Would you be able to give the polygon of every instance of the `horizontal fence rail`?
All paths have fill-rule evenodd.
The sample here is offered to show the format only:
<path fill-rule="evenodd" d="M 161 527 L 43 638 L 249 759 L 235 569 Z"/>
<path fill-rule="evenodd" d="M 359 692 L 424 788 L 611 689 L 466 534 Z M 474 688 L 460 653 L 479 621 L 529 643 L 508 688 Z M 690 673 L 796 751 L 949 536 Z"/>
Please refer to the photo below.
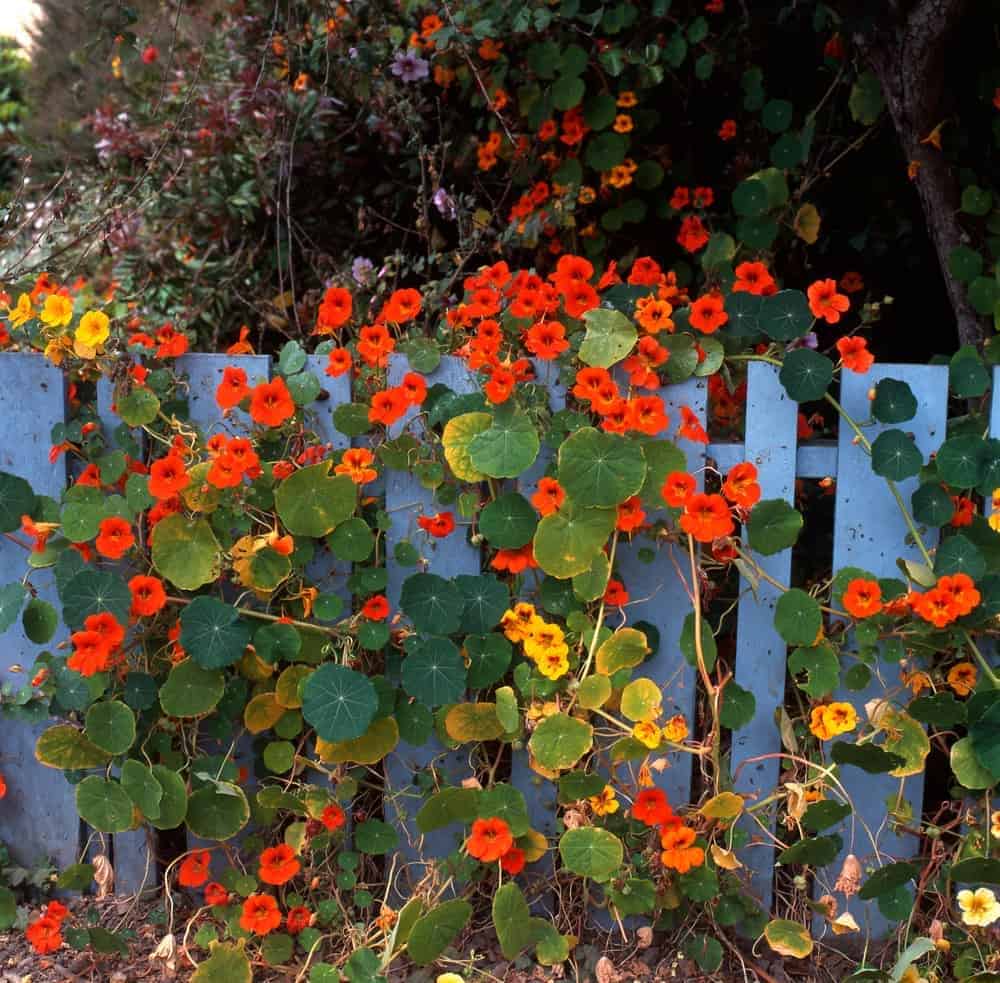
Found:
<path fill-rule="evenodd" d="M 836 486 L 832 533 L 834 571 L 856 565 L 883 577 L 897 574 L 896 557 L 913 557 L 905 542 L 906 529 L 889 491 L 845 426 L 836 441 L 797 442 L 798 405 L 789 399 L 771 365 L 750 364 L 744 442 L 679 443 L 691 471 L 701 476 L 709 466 L 723 472 L 744 459 L 756 464 L 764 498 L 794 499 L 797 479 L 833 478 Z M 776 718 L 786 699 L 788 648 L 774 630 L 773 609 L 780 592 L 766 582 L 753 585 L 743 580 L 736 613 L 735 681 L 756 698 L 756 716 L 732 736 L 731 763 L 735 790 L 759 801 L 779 785 L 782 742 Z M 5 718 L 0 719 L 0 771 L 6 774 L 9 793 L 0 803 L 0 837 L 18 861 L 29 865 L 47 857 L 61 868 L 76 862 L 88 831 L 82 828 L 74 804 L 73 788 L 59 772 L 39 765 L 33 754 L 38 727 Z M 0 353 L 0 413 L 5 429 L 0 441 L 0 469 L 26 478 L 37 492 L 59 499 L 67 481 L 65 458 L 50 463 L 51 428 L 66 419 L 64 380 L 60 370 L 35 354 Z M 640 539 L 621 546 L 615 567 L 634 601 L 627 608 L 629 624 L 644 619 L 660 630 L 661 648 L 642 670 L 664 688 L 667 712 L 683 714 L 693 732 L 696 726 L 696 672 L 681 655 L 678 640 L 691 603 L 677 572 L 688 560 L 664 548 L 655 563 L 643 562 Z M 435 785 L 457 783 L 473 774 L 466 751 L 450 751 L 433 741 L 417 748 L 401 742 L 385 761 L 384 818 L 401 832 L 395 895 L 405 897 L 428 863 L 453 851 L 462 839 L 458 825 L 421 837 L 413 819 L 425 796 L 416 779 L 429 773 Z M 906 425 L 925 457 L 944 440 L 948 405 L 948 371 L 946 366 L 878 365 L 864 377 L 845 372 L 839 398 L 855 419 L 868 419 L 868 389 L 888 376 L 909 383 L 918 401 L 918 415 Z M 894 833 L 884 824 L 886 796 L 899 791 L 899 779 L 855 773 L 842 777 L 857 810 L 838 831 L 861 863 L 913 856 L 915 838 Z M 225 365 L 241 365 L 252 383 L 270 376 L 269 357 L 192 354 L 177 360 L 188 379 L 190 420 L 206 436 L 222 428 L 235 433 L 250 422 L 238 412 L 223 420 L 213 397 Z M 388 598 L 395 611 L 403 581 L 412 571 L 393 562 L 395 545 L 413 539 L 421 512 L 437 512 L 433 496 L 413 473 L 393 471 L 380 483 L 391 524 L 387 534 Z M 773 905 L 776 846 L 773 812 L 746 825 L 751 842 L 740 852 L 754 895 L 767 910 Z M 508 780 L 524 794 L 533 826 L 553 841 L 557 833 L 554 785 L 541 781 L 529 767 L 526 751 L 513 750 Z M 155 882 L 155 862 L 145 830 L 109 836 L 120 891 L 131 892 Z M 484 558 L 465 536 L 454 535 L 423 548 L 428 570 L 445 577 L 481 573 Z M 324 357 L 314 356 L 309 364 L 330 397 L 309 409 L 313 430 L 338 449 L 350 442 L 332 426 L 332 409 L 351 400 L 349 377 L 331 379 L 323 374 Z M 9 689 L 26 685 L 36 650 L 16 624 L 4 636 L 0 678 Z M 691 755 L 674 755 L 654 778 L 677 807 L 690 802 L 696 784 Z M 706 381 L 694 379 L 659 391 L 673 420 L 686 404 L 706 426 Z M 460 359 L 446 356 L 427 380 L 465 393 L 480 385 Z M 350 608 L 349 565 L 330 563 L 311 571 Z M 24 548 L 0 537 L 0 586 L 24 575 Z M 788 551 L 756 559 L 765 573 L 782 585 L 792 583 L 792 553 Z M 528 896 L 544 908 L 551 890 L 552 850 L 545 864 L 536 865 Z M 880 931 L 887 925 L 875 906 L 853 897 L 848 906 L 862 928 Z M 110 441 L 118 425 L 108 385 L 99 385 L 98 412 Z M 865 691 L 838 693 L 864 716 L 864 703 L 884 692 L 877 676 Z M 902 794 L 919 816 L 922 804 L 923 774 L 906 779 Z M 517 484 L 529 496 L 548 463 L 544 455 Z M 816 877 L 818 894 L 835 879 L 844 854 Z M 396 384 L 409 367 L 402 356 L 391 357 L 389 383 Z M 554 380 L 547 380 L 553 409 L 562 407 L 566 391 Z M 51 575 L 44 570 L 33 580 L 55 601 Z M 1000 400 L 994 395 L 990 432 L 1000 436 Z M 237 745 L 238 758 L 250 765 L 249 741 Z M 1000 387 L 1000 370 L 994 370 L 994 394 Z"/>

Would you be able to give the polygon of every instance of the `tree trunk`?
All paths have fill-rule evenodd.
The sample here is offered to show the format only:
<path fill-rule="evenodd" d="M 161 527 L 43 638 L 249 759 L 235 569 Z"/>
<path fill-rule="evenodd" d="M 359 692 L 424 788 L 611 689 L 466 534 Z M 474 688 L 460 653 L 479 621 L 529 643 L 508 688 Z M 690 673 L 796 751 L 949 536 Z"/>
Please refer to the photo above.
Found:
<path fill-rule="evenodd" d="M 965 12 L 969 0 L 920 0 L 905 14 L 899 2 L 889 1 L 888 5 L 897 17 L 854 34 L 854 41 L 878 79 L 906 161 L 918 164 L 914 181 L 956 320 L 959 343 L 980 346 L 985 339 L 984 323 L 970 303 L 964 286 L 951 275 L 947 262 L 953 249 L 968 239 L 957 218 L 961 195 L 955 172 L 941 151 L 920 141 L 949 116 L 952 102 L 944 75 L 945 51 L 950 38 Z"/>

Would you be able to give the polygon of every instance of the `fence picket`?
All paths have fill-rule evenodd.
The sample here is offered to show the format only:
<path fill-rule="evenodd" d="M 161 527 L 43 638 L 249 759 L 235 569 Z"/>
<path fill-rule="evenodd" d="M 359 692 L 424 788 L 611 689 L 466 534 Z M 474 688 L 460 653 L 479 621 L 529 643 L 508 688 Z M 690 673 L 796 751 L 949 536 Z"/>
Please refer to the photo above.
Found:
<path fill-rule="evenodd" d="M 691 607 L 686 585 L 690 573 L 687 548 L 660 545 L 653 562 L 645 562 L 639 554 L 651 544 L 640 536 L 632 542 L 620 541 L 616 559 L 617 570 L 630 596 L 627 612 L 628 625 L 644 620 L 654 626 L 660 634 L 659 649 L 637 670 L 637 674 L 649 677 L 663 689 L 665 701 L 663 712 L 665 717 L 682 713 L 692 733 L 695 729 L 696 670 L 682 656 L 679 645 L 684 620 Z M 682 406 L 688 406 L 704 427 L 706 418 L 707 383 L 702 379 L 691 380 L 659 390 L 670 419 L 670 435 L 679 426 Z M 675 807 L 687 803 L 691 795 L 692 756 L 683 752 L 667 755 L 668 767 L 652 777 Z M 677 443 L 685 453 L 688 470 L 702 487 L 707 445 L 680 438 Z M 608 617 L 609 627 L 616 627 L 619 619 Z M 651 521 L 655 516 L 647 509 L 647 516 Z"/>
<path fill-rule="evenodd" d="M 415 746 L 402 742 L 384 761 L 386 793 L 384 804 L 384 818 L 401 833 L 398 853 L 406 865 L 400 889 L 396 888 L 396 896 L 408 897 L 407 887 L 411 888 L 423 877 L 426 861 L 446 857 L 460 843 L 460 833 L 456 824 L 422 836 L 413 820 L 424 798 L 415 786 L 415 778 L 432 766 L 451 784 L 471 774 L 466 752 L 445 750 L 434 736 L 426 744 Z M 413 540 L 427 560 L 427 570 L 444 578 L 480 574 L 480 550 L 468 543 L 465 526 L 461 525 L 448 537 L 430 542 L 416 524 L 417 516 L 439 512 L 432 491 L 423 487 L 411 471 L 392 471 L 386 477 L 386 506 L 391 522 L 386 538 L 388 576 L 387 595 L 393 615 L 397 614 L 403 581 L 415 571 L 391 562 L 397 543 Z M 460 358 L 445 356 L 436 371 L 426 375 L 428 386 L 442 382 L 457 394 L 477 391 L 477 382 Z M 389 367 L 389 386 L 397 386 L 409 368 L 404 357 L 392 356 Z M 391 428 L 391 436 L 400 434 L 417 413 L 411 411 Z"/>
<path fill-rule="evenodd" d="M 0 802 L 1 838 L 15 860 L 29 867 L 48 857 L 59 869 L 77 862 L 82 824 L 76 812 L 74 789 L 61 772 L 41 765 L 34 757 L 36 736 L 48 725 L 34 725 L 8 718 L 1 720 L 0 772 L 5 774 L 8 792 Z M 4 422 L 5 438 L 0 446 L 0 469 L 27 479 L 35 493 L 59 500 L 66 485 L 66 459 L 61 455 L 53 464 L 49 459 L 52 426 L 65 420 L 65 383 L 62 371 L 38 354 L 4 353 L 0 358 L 0 417 Z M 30 686 L 30 672 L 39 648 L 26 639 L 19 617 L 3 636 L 4 658 L 0 671 L 0 682 L 14 690 Z M 0 586 L 23 577 L 26 557 L 24 547 L 0 535 Z M 38 570 L 31 576 L 39 597 L 59 607 L 51 570 Z M 63 640 L 66 630 L 60 621 L 53 643 Z M 18 663 L 24 668 L 21 672 L 10 671 Z"/>
<path fill-rule="evenodd" d="M 899 576 L 896 557 L 922 561 L 916 546 L 906 544 L 907 525 L 884 479 L 873 472 L 869 456 L 854 440 L 854 432 L 842 421 L 838 441 L 838 467 L 834 523 L 833 572 L 852 565 L 884 577 Z M 842 834 L 845 846 L 835 862 L 820 876 L 816 891 L 827 894 L 848 852 L 856 855 L 861 863 L 876 867 L 891 859 L 905 859 L 914 854 L 918 844 L 913 836 L 892 831 L 886 820 L 886 799 L 900 793 L 900 779 L 885 775 L 870 775 L 852 767 L 842 769 L 842 781 L 854 805 L 854 815 L 827 832 Z M 869 389 L 886 377 L 908 382 L 918 402 L 916 416 L 901 426 L 911 434 L 925 458 L 944 441 L 947 421 L 948 366 L 876 365 L 865 375 L 845 371 L 841 380 L 841 405 L 857 422 L 870 419 Z M 890 925 L 873 902 L 864 902 L 855 896 L 847 899 L 846 906 L 863 930 L 875 936 L 884 934 Z M 854 704 L 860 720 L 866 719 L 864 704 L 883 695 L 885 688 L 876 675 L 862 692 L 839 691 L 834 698 Z M 904 797 L 919 817 L 922 808 L 924 773 L 905 778 Z M 908 479 L 897 486 L 907 507 L 918 480 Z M 865 430 L 870 441 L 887 428 L 878 424 Z M 923 537 L 929 548 L 936 544 L 936 530 L 928 530 Z M 884 677 L 898 669 L 883 664 L 879 669 Z"/>
<path fill-rule="evenodd" d="M 753 720 L 733 734 L 731 755 L 735 790 L 759 800 L 771 792 L 777 785 L 780 761 L 776 758 L 748 763 L 751 758 L 780 751 L 781 741 L 775 722 L 775 710 L 784 704 L 787 646 L 774 627 L 773 612 L 781 591 L 762 579 L 756 587 L 756 598 L 745 578 L 741 578 L 734 682 L 754 695 L 756 706 Z M 760 362 L 749 364 L 745 433 L 745 459 L 756 465 L 763 499 L 783 499 L 791 504 L 794 500 L 798 405 L 787 396 L 774 367 Z M 752 891 L 767 911 L 771 907 L 775 850 L 769 834 L 774 829 L 774 816 L 760 818 L 764 830 L 750 819 L 743 822 L 752 843 L 739 854 L 750 873 Z M 781 584 L 790 584 L 791 549 L 769 557 L 754 556 L 764 572 Z"/>

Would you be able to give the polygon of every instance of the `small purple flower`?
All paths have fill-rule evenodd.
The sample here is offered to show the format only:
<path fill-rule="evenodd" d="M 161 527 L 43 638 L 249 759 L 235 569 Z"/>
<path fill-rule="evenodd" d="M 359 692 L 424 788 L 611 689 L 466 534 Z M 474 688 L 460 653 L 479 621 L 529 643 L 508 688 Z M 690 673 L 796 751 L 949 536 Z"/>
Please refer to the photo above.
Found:
<path fill-rule="evenodd" d="M 374 265 L 371 260 L 365 257 L 358 257 L 353 260 L 351 271 L 353 279 L 360 286 L 365 286 L 369 284 L 374 270 Z"/>
<path fill-rule="evenodd" d="M 429 62 L 409 52 L 401 50 L 396 53 L 391 70 L 393 74 L 405 82 L 414 82 L 429 77 Z"/>
<path fill-rule="evenodd" d="M 456 206 L 454 200 L 445 189 L 439 187 L 432 199 L 440 214 L 447 220 L 454 220 L 456 217 Z"/>

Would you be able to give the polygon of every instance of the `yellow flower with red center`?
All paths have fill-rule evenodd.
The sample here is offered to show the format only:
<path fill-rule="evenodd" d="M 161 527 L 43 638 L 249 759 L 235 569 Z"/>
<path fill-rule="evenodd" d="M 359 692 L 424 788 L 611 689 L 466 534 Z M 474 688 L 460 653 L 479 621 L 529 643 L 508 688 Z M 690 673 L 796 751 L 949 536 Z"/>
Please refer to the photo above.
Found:
<path fill-rule="evenodd" d="M 527 636 L 523 641 L 525 654 L 533 660 L 540 663 L 543 658 L 554 657 L 564 659 L 568 656 L 569 648 L 565 641 L 564 633 L 559 626 L 538 619 L 531 625 Z"/>
<path fill-rule="evenodd" d="M 960 662 L 952 667 L 947 674 L 947 683 L 958 696 L 967 696 L 973 691 L 977 681 L 977 669 L 971 662 Z"/>
<path fill-rule="evenodd" d="M 522 642 L 530 636 L 532 629 L 536 623 L 540 624 L 541 620 L 537 615 L 535 607 L 531 604 L 526 602 L 518 602 L 513 608 L 504 612 L 500 622 L 500 626 L 508 640 L 514 643 Z"/>
<path fill-rule="evenodd" d="M 679 743 L 686 739 L 689 733 L 689 729 L 686 720 L 682 714 L 676 714 L 667 721 L 662 729 L 663 738 L 674 743 Z"/>
<path fill-rule="evenodd" d="M 641 743 L 650 749 L 654 749 L 659 746 L 661 739 L 661 731 L 657 724 L 650 721 L 641 721 L 636 723 L 633 729 L 632 736 Z"/>
<path fill-rule="evenodd" d="M 587 800 L 596 816 L 604 816 L 613 814 L 619 810 L 620 804 L 616 797 L 616 793 L 612 786 L 606 785 L 599 795 L 590 797 Z"/>
<path fill-rule="evenodd" d="M 834 702 L 829 704 L 814 707 L 811 712 L 810 723 L 810 731 L 821 740 L 829 740 L 838 735 L 853 730 L 857 724 L 857 713 L 851 704 L 844 702 Z"/>

